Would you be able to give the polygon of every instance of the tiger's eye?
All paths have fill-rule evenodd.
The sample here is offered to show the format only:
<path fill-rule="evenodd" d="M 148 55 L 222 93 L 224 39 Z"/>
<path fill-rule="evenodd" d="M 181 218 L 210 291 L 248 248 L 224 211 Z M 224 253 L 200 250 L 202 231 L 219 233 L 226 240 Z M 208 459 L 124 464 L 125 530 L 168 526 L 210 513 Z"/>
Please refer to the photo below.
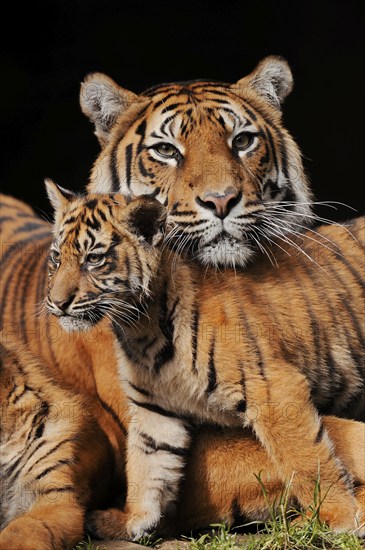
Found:
<path fill-rule="evenodd" d="M 60 252 L 56 250 L 51 250 L 50 253 L 50 259 L 54 262 L 52 263 L 58 264 L 60 262 L 61 256 Z"/>
<path fill-rule="evenodd" d="M 169 143 L 168 143 L 163 142 L 155 144 L 152 148 L 160 155 L 169 158 L 176 157 L 179 153 L 176 147 Z"/>
<path fill-rule="evenodd" d="M 86 259 L 87 263 L 94 265 L 96 265 L 102 262 L 104 258 L 104 254 L 89 253 Z"/>
<path fill-rule="evenodd" d="M 254 136 L 251 134 L 245 132 L 241 132 L 243 133 L 238 134 L 233 140 L 232 144 L 235 149 L 239 151 L 246 149 L 252 142 Z"/>

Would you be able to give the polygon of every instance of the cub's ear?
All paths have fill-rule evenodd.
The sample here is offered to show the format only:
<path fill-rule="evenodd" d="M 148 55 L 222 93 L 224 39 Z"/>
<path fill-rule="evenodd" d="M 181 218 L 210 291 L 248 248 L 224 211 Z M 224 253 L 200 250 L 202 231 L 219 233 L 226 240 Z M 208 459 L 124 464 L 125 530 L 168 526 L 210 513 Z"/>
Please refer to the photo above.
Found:
<path fill-rule="evenodd" d="M 90 73 L 81 85 L 80 94 L 80 103 L 83 113 L 95 124 L 95 133 L 102 147 L 106 145 L 109 139 L 111 130 L 120 114 L 126 110 L 134 103 L 140 102 L 141 98 L 132 92 L 126 90 L 119 86 L 109 77 L 101 73 Z"/>
<path fill-rule="evenodd" d="M 71 191 L 64 188 L 55 183 L 54 181 L 47 177 L 44 182 L 45 184 L 47 193 L 52 206 L 56 212 L 69 204 L 73 200 L 76 198 L 76 194 Z"/>
<path fill-rule="evenodd" d="M 278 109 L 291 91 L 293 87 L 293 77 L 288 62 L 283 58 L 279 56 L 270 56 L 263 59 L 257 66 L 254 71 L 247 76 L 241 79 L 235 84 L 231 86 L 239 95 L 243 95 L 245 90 L 249 88 L 253 89 L 273 106 Z"/>
<path fill-rule="evenodd" d="M 128 206 L 127 222 L 132 232 L 136 234 L 141 239 L 150 245 L 157 246 L 163 238 L 166 221 L 167 212 L 165 207 L 155 199 L 147 195 L 145 195 L 133 200 Z"/>

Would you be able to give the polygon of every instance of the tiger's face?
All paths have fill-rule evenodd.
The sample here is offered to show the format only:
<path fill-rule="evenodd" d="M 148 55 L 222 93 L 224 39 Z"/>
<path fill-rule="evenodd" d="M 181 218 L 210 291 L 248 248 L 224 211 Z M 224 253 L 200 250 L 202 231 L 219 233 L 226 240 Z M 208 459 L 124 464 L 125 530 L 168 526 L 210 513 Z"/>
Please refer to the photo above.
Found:
<path fill-rule="evenodd" d="M 282 124 L 280 105 L 293 86 L 289 67 L 283 59 L 270 57 L 261 62 L 254 72 L 234 85 L 202 81 L 158 86 L 138 96 L 119 87 L 108 77 L 98 74 L 90 75 L 81 88 L 81 102 L 83 110 L 93 121 L 103 149 L 95 164 L 88 189 L 92 193 L 120 192 L 125 195 L 151 194 L 167 207 L 171 246 L 178 250 L 183 249 L 204 264 L 219 265 L 245 265 L 256 250 L 261 248 L 273 237 L 285 239 L 285 234 L 306 224 L 310 213 L 310 194 L 301 161 L 299 149 Z"/>
<path fill-rule="evenodd" d="M 155 200 L 148 197 L 140 197 L 127 205 L 122 195 L 93 195 L 85 197 L 78 197 L 47 179 L 47 192 L 56 211 L 53 242 L 50 250 L 49 267 L 49 287 L 46 302 L 48 311 L 57 316 L 63 328 L 68 331 L 79 331 L 89 329 L 105 317 L 117 322 L 132 323 L 141 314 L 141 300 L 149 294 L 149 284 L 157 272 L 160 253 L 156 246 L 163 236 L 163 229 L 166 217 L 164 207 Z"/>

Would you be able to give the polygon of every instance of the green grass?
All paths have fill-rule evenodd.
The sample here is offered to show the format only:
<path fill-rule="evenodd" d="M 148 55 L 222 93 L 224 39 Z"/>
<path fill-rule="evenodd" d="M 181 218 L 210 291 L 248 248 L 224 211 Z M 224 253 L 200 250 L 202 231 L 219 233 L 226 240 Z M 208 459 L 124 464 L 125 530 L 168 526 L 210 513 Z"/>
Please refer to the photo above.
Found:
<path fill-rule="evenodd" d="M 74 548 L 73 550 L 104 550 L 107 548 L 103 545 L 99 545 L 95 546 L 92 542 L 89 536 L 88 536 L 86 541 L 82 541 L 78 544 Z"/>
<path fill-rule="evenodd" d="M 176 540 L 176 550 L 180 548 L 182 542 L 189 545 L 189 550 L 363 550 L 365 546 L 355 534 L 349 533 L 336 534 L 318 519 L 322 501 L 326 497 L 321 495 L 319 474 L 314 488 L 313 503 L 303 515 L 290 507 L 290 500 L 292 480 L 288 483 L 279 496 L 274 502 L 269 503 L 267 492 L 259 474 L 256 476 L 264 495 L 270 514 L 269 520 L 265 522 L 253 522 L 239 527 L 239 531 L 232 532 L 225 524 L 214 524 L 209 532 L 195 538 L 182 537 L 181 541 Z M 150 547 L 163 545 L 163 540 L 152 534 L 139 540 L 139 544 Z M 74 550 L 102 550 L 106 547 L 93 545 L 89 539 L 76 546 Z M 244 527 L 257 526 L 257 534 L 244 534 Z M 300 522 L 291 520 L 299 516 Z"/>
<path fill-rule="evenodd" d="M 321 495 L 319 474 L 314 489 L 313 503 L 304 515 L 289 507 L 292 479 L 287 485 L 277 500 L 272 503 L 267 502 L 270 513 L 270 518 L 266 523 L 252 522 L 246 526 L 257 525 L 258 534 L 241 535 L 236 532 L 232 532 L 224 525 L 214 525 L 211 533 L 205 534 L 198 538 L 189 538 L 191 550 L 233 550 L 237 549 L 252 550 L 362 550 L 365 546 L 355 534 L 349 533 L 336 534 L 319 520 L 319 514 L 322 501 L 326 497 Z M 259 474 L 257 479 L 262 489 L 265 499 L 268 499 L 267 493 Z M 290 521 L 295 517 L 299 516 L 300 521 Z"/>
<path fill-rule="evenodd" d="M 240 535 L 236 533 L 231 533 L 227 527 L 223 525 L 213 529 L 211 533 L 203 535 L 199 538 L 195 539 L 190 539 L 190 550 L 296 550 L 362 550 L 364 547 L 358 538 L 354 535 L 345 533 L 343 534 L 335 534 L 327 528 L 321 525 L 314 525 L 311 521 L 306 525 L 298 526 L 279 520 L 274 523 L 268 521 L 257 535 Z"/>

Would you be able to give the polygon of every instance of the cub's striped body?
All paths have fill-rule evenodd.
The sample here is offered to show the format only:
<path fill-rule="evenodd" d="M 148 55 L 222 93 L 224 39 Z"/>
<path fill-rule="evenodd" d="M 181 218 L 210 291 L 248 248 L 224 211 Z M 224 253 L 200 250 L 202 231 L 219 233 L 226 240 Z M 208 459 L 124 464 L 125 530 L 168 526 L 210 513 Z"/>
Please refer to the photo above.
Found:
<path fill-rule="evenodd" d="M 2 278 L 1 293 L 1 321 L 3 328 L 3 341 L 22 340 L 47 366 L 47 378 L 58 379 L 70 389 L 66 391 L 69 403 L 82 398 L 83 411 L 88 409 L 105 432 L 114 455 L 114 460 L 107 446 L 101 464 L 100 482 L 109 493 L 109 502 L 111 506 L 115 488 L 125 499 L 125 486 L 121 472 L 125 467 L 125 437 L 130 417 L 134 420 L 137 409 L 129 406 L 120 384 L 113 344 L 114 336 L 105 324 L 100 323 L 85 335 L 68 334 L 51 318 L 39 313 L 39 305 L 46 296 L 48 277 L 47 269 L 48 249 L 51 237 L 49 224 L 40 219 L 26 204 L 7 196 L 1 196 Z M 227 521 L 231 524 L 241 524 L 247 520 L 268 517 L 267 504 L 254 474 L 261 471 L 270 502 L 274 501 L 283 489 L 283 484 L 277 468 L 261 445 L 249 431 L 226 429 L 205 429 L 197 433 L 187 466 L 176 517 L 169 519 L 164 529 L 171 534 L 201 528 L 213 522 Z M 365 444 L 361 423 L 325 416 L 324 422 L 336 446 L 336 451 L 355 479 L 364 480 L 362 454 Z M 49 530 L 37 531 L 37 538 L 25 538 L 19 525 L 32 521 L 25 505 L 23 515 L 8 517 L 9 524 L 0 535 L 4 548 L 16 548 L 18 541 L 22 550 L 26 541 L 30 550 L 50 549 L 50 535 Z M 90 500 L 96 505 L 99 501 L 98 492 L 91 481 L 95 479 L 92 468 L 96 455 L 103 452 L 104 444 L 97 443 L 93 434 L 87 451 L 80 459 L 80 478 L 91 486 Z M 52 532 L 59 533 L 66 539 L 66 526 L 63 513 L 52 518 Z M 44 521 L 49 527 L 49 508 L 39 509 L 39 522 Z M 25 361 L 27 354 L 22 354 L 25 364 L 21 382 L 26 383 L 25 372 L 33 369 L 33 362 Z M 7 409 L 12 407 L 6 395 L 2 399 L 2 419 L 8 415 Z M 83 519 L 86 505 L 73 516 Z M 77 522 L 67 522 L 71 531 L 76 533 Z M 19 293 L 25 275 L 27 292 Z M 58 407 L 61 395 L 56 391 L 54 397 Z M 113 472 L 112 482 L 108 485 L 107 475 Z M 13 376 L 20 376 L 19 369 L 15 366 Z M 42 370 L 37 361 L 36 371 Z M 75 426 L 70 424 L 70 435 Z M 27 271 L 32 263 L 32 272 Z"/>
<path fill-rule="evenodd" d="M 337 530 L 355 529 L 355 515 L 363 513 L 363 486 L 358 501 L 354 499 L 352 477 L 334 451 L 332 442 L 318 412 L 343 414 L 354 400 L 363 398 L 365 381 L 364 362 L 363 289 L 364 219 L 355 220 L 347 226 L 317 227 L 316 240 L 295 241 L 303 253 L 292 255 L 294 247 L 272 249 L 279 267 L 271 270 L 267 259 L 262 258 L 244 271 L 210 271 L 166 249 L 155 246 L 161 241 L 165 210 L 155 199 L 140 198 L 127 205 L 121 195 L 72 197 L 48 182 L 49 196 L 57 208 L 54 240 L 51 251 L 51 271 L 48 307 L 70 331 L 91 328 L 107 314 L 111 318 L 115 334 L 121 379 L 130 400 L 138 409 L 138 421 L 129 426 L 127 473 L 129 487 L 144 487 L 140 499 L 133 501 L 131 493 L 125 512 L 111 511 L 94 515 L 93 526 L 101 535 L 137 538 L 158 527 L 161 518 L 177 499 L 186 455 L 191 439 L 191 424 L 206 422 L 232 428 L 239 426 L 251 426 L 276 466 L 283 482 L 295 474 L 294 495 L 303 507 L 309 506 L 313 498 L 313 483 L 320 467 L 322 491 L 327 495 L 321 507 L 321 517 Z M 315 264 L 308 261 L 315 254 Z"/>
<path fill-rule="evenodd" d="M 274 237 L 285 238 L 286 234 L 299 231 L 311 218 L 311 195 L 303 168 L 299 148 L 283 125 L 280 107 L 293 85 L 292 75 L 285 59 L 269 57 L 262 61 L 252 73 L 234 84 L 200 81 L 157 86 L 138 96 L 120 87 L 103 74 L 91 74 L 82 85 L 80 98 L 83 111 L 95 123 L 95 132 L 103 148 L 95 164 L 88 190 L 93 193 L 106 192 L 119 192 L 126 195 L 151 194 L 167 207 L 169 225 L 174 228 L 170 241 L 180 252 L 183 248 L 203 264 L 243 266 Z"/>
<path fill-rule="evenodd" d="M 82 539 L 85 510 L 106 503 L 108 483 L 108 472 L 104 472 L 105 480 L 101 479 L 102 469 L 108 461 L 108 442 L 90 413 L 84 399 L 65 387 L 53 376 L 17 341 L 1 344 L 0 390 L 1 404 L 0 453 L 0 550 L 57 550 L 70 547 Z M 93 456 L 89 456 L 91 443 L 93 448 Z"/>

